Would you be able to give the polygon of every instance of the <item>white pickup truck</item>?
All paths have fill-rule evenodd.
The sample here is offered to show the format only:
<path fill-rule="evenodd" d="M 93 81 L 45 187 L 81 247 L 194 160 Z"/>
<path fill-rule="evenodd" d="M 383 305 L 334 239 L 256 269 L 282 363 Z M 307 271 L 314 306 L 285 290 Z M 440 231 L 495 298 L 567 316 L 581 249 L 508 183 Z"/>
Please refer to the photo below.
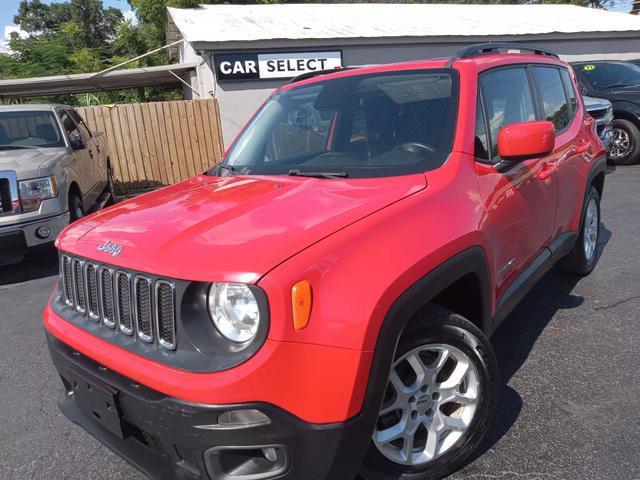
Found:
<path fill-rule="evenodd" d="M 65 226 L 74 221 L 113 202 L 113 173 L 103 133 L 91 132 L 81 117 L 72 107 L 61 105 L 13 105 L 0 107 L 0 265 L 21 261 L 25 253 L 50 245 Z"/>

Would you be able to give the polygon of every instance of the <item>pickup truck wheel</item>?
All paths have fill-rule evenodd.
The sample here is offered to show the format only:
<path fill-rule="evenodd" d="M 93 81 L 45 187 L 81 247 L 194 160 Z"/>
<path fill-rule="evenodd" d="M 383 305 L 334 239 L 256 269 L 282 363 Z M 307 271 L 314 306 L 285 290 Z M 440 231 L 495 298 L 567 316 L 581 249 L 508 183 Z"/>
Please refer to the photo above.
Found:
<path fill-rule="evenodd" d="M 85 215 L 84 209 L 80 197 L 74 194 L 70 194 L 69 199 L 70 224 L 84 217 Z"/>
<path fill-rule="evenodd" d="M 561 265 L 566 272 L 573 275 L 584 276 L 589 274 L 595 267 L 598 257 L 598 243 L 601 223 L 600 220 L 600 197 L 597 190 L 592 185 L 590 189 L 581 221 L 581 229 L 577 240 L 571 251 L 562 260 Z"/>
<path fill-rule="evenodd" d="M 630 165 L 636 163 L 640 158 L 640 131 L 634 123 L 624 119 L 617 119 L 613 121 L 613 128 L 614 134 L 609 156 L 617 165 Z"/>
<path fill-rule="evenodd" d="M 443 478 L 460 468 L 476 448 L 485 434 L 497 402 L 499 382 L 499 373 L 496 359 L 491 345 L 483 333 L 470 322 L 461 316 L 441 307 L 429 306 L 417 322 L 413 322 L 400 340 L 369 450 L 360 474 L 366 480 L 433 480 Z"/>

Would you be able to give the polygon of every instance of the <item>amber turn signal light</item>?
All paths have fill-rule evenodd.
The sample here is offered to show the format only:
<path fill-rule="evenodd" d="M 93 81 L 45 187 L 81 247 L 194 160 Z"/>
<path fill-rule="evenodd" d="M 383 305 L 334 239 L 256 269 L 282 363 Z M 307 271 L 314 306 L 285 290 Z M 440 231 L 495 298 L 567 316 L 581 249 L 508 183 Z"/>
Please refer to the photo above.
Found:
<path fill-rule="evenodd" d="M 294 328 L 297 330 L 303 330 L 308 324 L 310 316 L 312 304 L 312 297 L 311 286 L 309 282 L 303 279 L 292 287 L 292 307 Z"/>

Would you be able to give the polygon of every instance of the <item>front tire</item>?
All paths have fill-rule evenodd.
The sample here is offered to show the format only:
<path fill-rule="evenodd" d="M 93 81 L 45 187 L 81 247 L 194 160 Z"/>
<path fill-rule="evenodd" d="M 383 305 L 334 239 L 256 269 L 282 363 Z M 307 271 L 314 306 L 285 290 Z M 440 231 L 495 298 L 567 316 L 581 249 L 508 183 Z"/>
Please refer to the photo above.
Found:
<path fill-rule="evenodd" d="M 598 242 L 600 235 L 601 220 L 600 197 L 596 188 L 591 186 L 587 197 L 585 206 L 581 221 L 581 228 L 580 233 L 573 248 L 562 260 L 562 267 L 565 272 L 571 275 L 585 276 L 591 273 L 595 267 L 598 259 Z"/>
<path fill-rule="evenodd" d="M 617 119 L 613 121 L 614 136 L 611 146 L 609 158 L 617 165 L 630 165 L 636 163 L 640 158 L 640 131 L 634 123 L 624 119 Z"/>
<path fill-rule="evenodd" d="M 409 327 L 400 340 L 371 443 L 360 475 L 366 480 L 434 480 L 443 478 L 462 467 L 470 455 L 475 450 L 486 433 L 497 402 L 499 387 L 499 371 L 493 349 L 484 334 L 468 320 L 442 307 L 430 306 Z"/>
<path fill-rule="evenodd" d="M 69 205 L 70 219 L 70 223 L 74 223 L 76 221 L 84 217 L 85 213 L 81 198 L 75 194 L 69 194 Z"/>

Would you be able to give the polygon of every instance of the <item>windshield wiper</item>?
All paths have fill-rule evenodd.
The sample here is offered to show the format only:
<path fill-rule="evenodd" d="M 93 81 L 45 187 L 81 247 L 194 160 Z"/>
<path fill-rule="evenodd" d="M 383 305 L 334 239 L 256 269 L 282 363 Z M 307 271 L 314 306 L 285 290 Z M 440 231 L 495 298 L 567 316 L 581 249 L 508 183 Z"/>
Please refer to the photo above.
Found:
<path fill-rule="evenodd" d="M 216 167 L 220 170 L 225 170 L 231 174 L 240 174 L 244 173 L 242 170 L 232 165 L 228 165 L 221 162 L 216 165 Z"/>
<path fill-rule="evenodd" d="M 306 171 L 302 171 L 298 169 L 293 169 L 288 171 L 288 175 L 291 176 L 312 177 L 315 178 L 348 178 L 348 173 L 343 171 L 333 172 L 320 172 Z"/>

